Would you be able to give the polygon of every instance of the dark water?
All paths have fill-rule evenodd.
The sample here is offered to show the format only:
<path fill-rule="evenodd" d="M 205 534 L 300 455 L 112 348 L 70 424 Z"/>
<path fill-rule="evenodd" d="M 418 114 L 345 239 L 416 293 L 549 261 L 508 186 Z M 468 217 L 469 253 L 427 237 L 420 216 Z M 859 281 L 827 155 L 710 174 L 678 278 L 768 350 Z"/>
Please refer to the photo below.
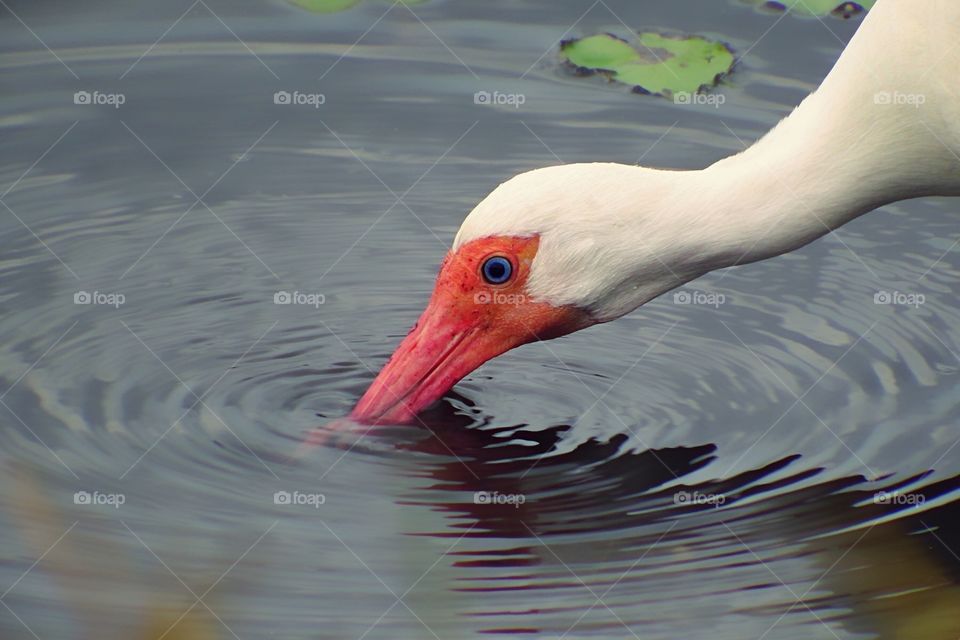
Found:
<path fill-rule="evenodd" d="M 462 638 L 484 633 L 551 638 L 957 638 L 960 634 L 958 328 L 956 202 L 927 200 L 887 207 L 788 257 L 710 275 L 684 291 L 723 296 L 721 305 L 678 304 L 670 294 L 622 320 L 550 343 L 527 346 L 483 367 L 423 418 L 427 426 L 371 434 L 351 450 L 300 445 L 309 430 L 348 411 L 425 303 L 438 262 L 466 212 L 495 185 L 518 171 L 564 161 L 607 160 L 694 169 L 742 148 L 782 117 L 827 71 L 858 21 L 785 19 L 722 0 L 587 3 L 438 1 L 407 7 L 369 0 L 340 15 L 312 15 L 278 2 L 8 2 L 0 13 L 1 157 L 0 164 L 0 429 L 0 628 L 3 638 Z M 728 40 L 742 56 L 719 107 L 678 105 L 562 73 L 553 50 L 563 36 L 624 29 L 629 26 L 703 33 Z M 523 94 L 520 108 L 474 104 L 477 91 Z M 73 104 L 77 91 L 122 94 L 124 104 Z M 324 95 L 323 105 L 273 103 L 277 91 Z M 313 295 L 317 304 L 273 304 L 279 291 Z M 874 304 L 883 291 L 916 303 Z M 81 290 L 97 297 L 108 304 L 74 304 Z"/>

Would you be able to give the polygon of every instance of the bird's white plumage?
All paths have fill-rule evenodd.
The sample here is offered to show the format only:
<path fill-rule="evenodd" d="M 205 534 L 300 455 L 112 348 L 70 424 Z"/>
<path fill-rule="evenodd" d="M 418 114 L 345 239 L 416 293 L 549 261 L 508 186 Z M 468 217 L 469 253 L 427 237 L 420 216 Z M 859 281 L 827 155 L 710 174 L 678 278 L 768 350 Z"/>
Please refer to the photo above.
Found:
<path fill-rule="evenodd" d="M 928 195 L 960 195 L 960 46 L 960 3 L 956 0 L 878 0 L 826 80 L 794 112 L 749 149 L 697 171 L 660 170 L 610 163 L 573 164 L 544 168 L 521 174 L 500 185 L 467 216 L 454 242 L 454 248 L 481 237 L 540 235 L 540 245 L 527 287 L 532 297 L 557 305 L 578 305 L 602 321 L 617 318 L 647 301 L 710 270 L 767 258 L 802 246 L 865 212 L 894 201 Z"/>

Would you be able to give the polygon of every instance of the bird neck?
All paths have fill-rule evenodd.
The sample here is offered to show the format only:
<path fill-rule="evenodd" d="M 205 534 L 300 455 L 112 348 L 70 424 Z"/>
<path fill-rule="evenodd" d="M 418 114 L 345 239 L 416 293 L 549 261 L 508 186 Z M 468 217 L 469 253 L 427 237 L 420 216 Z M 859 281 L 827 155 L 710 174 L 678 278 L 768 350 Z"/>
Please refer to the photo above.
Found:
<path fill-rule="evenodd" d="M 698 220 L 695 224 L 724 231 L 716 236 L 719 241 L 714 247 L 720 267 L 765 259 L 797 249 L 867 212 L 894 201 L 919 195 L 911 184 L 897 179 L 895 171 L 885 169 L 888 143 L 880 131 L 871 132 L 861 127 L 845 128 L 822 118 L 814 95 L 766 136 L 739 154 L 726 158 L 694 174 L 694 191 L 711 221 Z"/>
<path fill-rule="evenodd" d="M 899 26 L 891 17 L 905 9 L 896 3 L 880 4 L 874 9 L 822 85 L 776 127 L 749 148 L 695 173 L 688 190 L 704 205 L 712 221 L 698 220 L 697 224 L 726 230 L 717 246 L 712 268 L 761 260 L 796 249 L 863 214 L 891 202 L 928 195 L 960 195 L 960 135 L 955 98 L 931 75 L 924 78 L 922 67 L 903 65 L 902 54 L 890 41 L 904 37 L 896 28 L 911 28 L 925 33 L 934 28 L 928 25 Z"/>

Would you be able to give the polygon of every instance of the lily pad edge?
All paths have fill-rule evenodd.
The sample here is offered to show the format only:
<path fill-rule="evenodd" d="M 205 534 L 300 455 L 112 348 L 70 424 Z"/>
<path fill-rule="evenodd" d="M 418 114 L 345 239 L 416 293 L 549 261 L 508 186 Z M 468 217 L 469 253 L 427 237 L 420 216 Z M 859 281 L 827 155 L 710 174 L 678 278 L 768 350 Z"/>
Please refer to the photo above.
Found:
<path fill-rule="evenodd" d="M 604 77 L 611 83 L 623 84 L 630 87 L 631 93 L 668 98 L 674 97 L 674 92 L 670 90 L 655 92 L 651 91 L 640 85 L 631 85 L 618 80 L 614 76 L 617 71 L 600 67 L 585 67 L 572 62 L 569 58 L 562 55 L 565 48 L 592 35 L 604 35 L 636 48 L 632 42 L 612 32 L 603 32 L 589 35 L 564 39 L 560 41 L 558 51 L 561 55 L 563 67 L 577 76 L 584 77 L 599 75 Z M 653 33 L 666 38 L 691 38 L 695 37 L 705 39 L 723 46 L 733 58 L 733 62 L 727 71 L 717 73 L 712 79 L 701 84 L 694 93 L 703 94 L 714 88 L 721 86 L 722 81 L 732 74 L 739 64 L 735 49 L 726 41 L 709 39 L 704 36 L 679 33 L 671 33 L 663 31 L 652 31 L 648 32 L 637 32 L 638 37 L 644 33 Z"/>

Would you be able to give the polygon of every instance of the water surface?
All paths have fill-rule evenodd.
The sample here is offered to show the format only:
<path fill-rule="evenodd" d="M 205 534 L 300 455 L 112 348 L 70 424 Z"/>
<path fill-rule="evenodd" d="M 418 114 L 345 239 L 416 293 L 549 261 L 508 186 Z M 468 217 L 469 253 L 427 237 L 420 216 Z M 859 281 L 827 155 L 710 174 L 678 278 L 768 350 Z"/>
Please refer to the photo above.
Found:
<path fill-rule="evenodd" d="M 438 1 L 411 7 L 370 0 L 342 14 L 314 16 L 279 2 L 124 3 L 106 0 L 84 4 L 10 2 L 2 21 L 0 209 L 0 427 L 3 431 L 0 507 L 0 626 L 4 638 L 171 637 L 204 624 L 215 638 L 457 638 L 497 632 L 507 637 L 776 638 L 957 638 L 958 624 L 958 322 L 955 202 L 931 199 L 886 207 L 787 257 L 709 275 L 682 290 L 723 304 L 685 304 L 671 293 L 622 320 L 553 342 L 526 346 L 483 367 L 423 416 L 423 425 L 369 434 L 352 449 L 301 446 L 308 431 L 347 412 L 424 306 L 439 262 L 465 213 L 495 185 L 519 171 L 562 162 L 601 160 L 695 169 L 742 148 L 784 116 L 826 73 L 858 21 L 784 19 L 725 1 L 575 3 Z M 603 31 L 625 34 L 622 21 L 634 27 L 700 33 L 728 40 L 741 57 L 719 107 L 678 105 L 561 71 L 553 54 L 560 38 Z M 479 91 L 523 94 L 521 107 L 474 104 Z M 274 104 L 274 93 L 324 94 L 324 104 Z M 74 93 L 123 94 L 123 104 L 74 104 Z M 313 304 L 274 304 L 278 291 L 312 296 Z M 875 296 L 897 292 L 923 304 L 876 304 Z M 75 304 L 79 291 L 94 295 L 119 304 Z"/>

